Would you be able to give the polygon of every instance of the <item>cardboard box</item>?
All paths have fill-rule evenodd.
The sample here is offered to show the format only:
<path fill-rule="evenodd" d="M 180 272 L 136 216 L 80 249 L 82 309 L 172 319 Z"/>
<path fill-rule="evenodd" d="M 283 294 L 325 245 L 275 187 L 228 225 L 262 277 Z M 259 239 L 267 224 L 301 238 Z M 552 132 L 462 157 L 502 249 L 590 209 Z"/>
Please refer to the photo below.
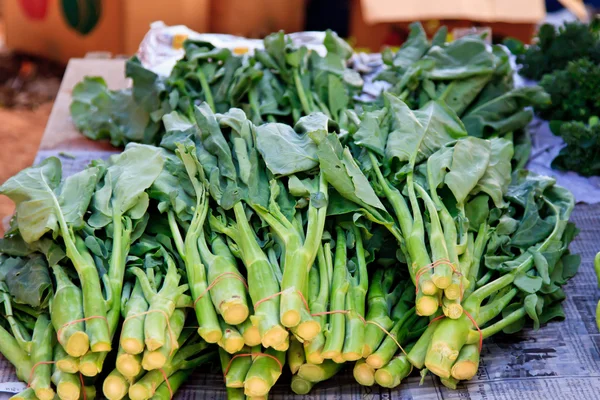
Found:
<path fill-rule="evenodd" d="M 89 51 L 108 51 L 115 55 L 120 54 L 133 55 L 137 50 L 140 42 L 148 30 L 151 23 L 159 19 L 168 25 L 183 24 L 194 30 L 201 32 L 208 32 L 209 0 L 63 0 L 4 0 L 2 4 L 6 35 L 6 44 L 9 49 L 43 56 L 66 63 L 70 58 L 83 56 Z"/>
<path fill-rule="evenodd" d="M 421 21 L 430 36 L 442 25 L 446 25 L 450 32 L 456 28 L 463 28 L 472 26 L 489 27 L 495 37 L 513 36 L 525 42 L 530 42 L 536 26 L 545 16 L 545 5 L 544 0 L 439 0 L 351 0 L 350 33 L 356 47 L 366 48 L 377 53 L 384 45 L 397 46 L 404 42 L 408 33 L 408 25 L 413 21 Z"/>
<path fill-rule="evenodd" d="M 305 12 L 305 0 L 212 0 L 211 9 L 211 20 L 210 24 L 211 32 L 232 34 L 249 38 L 261 38 L 273 32 L 283 30 L 287 33 L 299 32 L 304 30 Z"/>

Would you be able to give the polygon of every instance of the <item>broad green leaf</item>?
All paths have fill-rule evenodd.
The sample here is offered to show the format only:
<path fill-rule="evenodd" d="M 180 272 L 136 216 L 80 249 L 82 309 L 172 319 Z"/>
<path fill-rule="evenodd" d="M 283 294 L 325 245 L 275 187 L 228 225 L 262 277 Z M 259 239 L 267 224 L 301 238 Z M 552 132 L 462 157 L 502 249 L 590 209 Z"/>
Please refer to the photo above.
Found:
<path fill-rule="evenodd" d="M 51 267 L 55 265 L 67 256 L 58 243 L 48 238 L 43 238 L 37 241 L 30 243 L 26 243 L 20 235 L 13 235 L 13 236 L 0 239 L 0 253 L 10 256 L 17 257 L 25 257 L 37 252 L 44 254 L 49 265 Z"/>
<path fill-rule="evenodd" d="M 526 274 L 520 274 L 515 277 L 514 284 L 520 289 L 525 292 L 530 294 L 535 293 L 540 290 L 543 282 L 542 278 L 539 276 L 533 276 Z"/>
<path fill-rule="evenodd" d="M 345 198 L 359 205 L 369 211 L 369 213 L 375 216 L 379 222 L 385 225 L 391 222 L 385 208 L 373 190 L 368 181 L 361 171 L 348 148 L 343 148 L 339 140 L 335 134 L 327 134 L 322 129 L 308 134 L 317 143 L 318 149 L 318 154 L 321 171 L 329 183 Z"/>
<path fill-rule="evenodd" d="M 97 227 L 105 226 L 116 217 L 129 213 L 132 219 L 139 218 L 144 214 L 148 205 L 148 197 L 145 192 L 153 183 L 162 171 L 164 162 L 160 149 L 152 146 L 133 144 L 127 146 L 124 152 L 111 157 L 102 184 L 94 194 L 93 205 L 94 212 L 90 218 L 90 223 Z"/>
<path fill-rule="evenodd" d="M 0 257 L 0 280 L 5 282 L 11 296 L 16 303 L 28 305 L 35 308 L 46 308 L 52 294 L 52 282 L 49 275 L 48 266 L 44 258 L 40 255 L 33 255 L 33 256 L 21 258 L 7 258 L 3 260 Z"/>
<path fill-rule="evenodd" d="M 427 158 L 436 151 L 447 143 L 465 136 L 466 132 L 460 120 L 454 112 L 441 103 L 431 102 L 421 109 L 413 112 L 402 100 L 386 92 L 385 97 L 389 104 L 392 118 L 392 130 L 389 134 L 386 146 L 386 159 L 390 162 L 396 160 L 401 163 L 408 163 L 411 167 Z"/>
<path fill-rule="evenodd" d="M 296 133 L 289 125 L 277 123 L 270 123 L 259 126 L 256 130 L 256 135 L 257 147 L 264 160 L 267 167 L 274 175 L 288 175 L 312 169 L 318 165 L 317 146 L 310 138 L 307 133 L 301 134 Z"/>
<path fill-rule="evenodd" d="M 433 69 L 427 71 L 426 75 L 431 79 L 462 79 L 478 75 L 488 75 L 494 72 L 495 65 L 492 53 L 487 50 L 485 42 L 478 38 L 467 36 L 442 46 L 432 47 L 424 58 L 425 59 L 434 61 L 435 65 Z"/>
<path fill-rule="evenodd" d="M 491 151 L 489 164 L 483 176 L 479 181 L 472 194 L 483 192 L 489 195 L 492 199 L 497 207 L 501 208 L 506 206 L 503 196 L 506 191 L 511 180 L 511 161 L 513 154 L 513 146 L 511 141 L 500 138 L 494 138 L 490 140 L 491 144 Z"/>
<path fill-rule="evenodd" d="M 76 128 L 86 136 L 94 140 L 109 139 L 114 146 L 121 146 L 130 142 L 145 142 L 145 131 L 149 123 L 149 114 L 135 102 L 130 89 L 115 91 L 109 90 L 104 80 L 99 77 L 86 77 L 74 87 L 72 93 L 72 102 L 70 106 L 70 113 Z"/>
<path fill-rule="evenodd" d="M 445 183 L 450 189 L 459 204 L 463 204 L 468 196 L 486 172 L 490 161 L 490 156 L 491 146 L 489 141 L 470 137 L 468 137 L 457 142 L 454 146 L 450 170 L 445 177 Z"/>
<path fill-rule="evenodd" d="M 420 59 L 426 53 L 430 46 L 427 36 L 422 26 L 419 22 L 413 22 L 410 26 L 410 32 L 408 37 L 401 47 L 393 57 L 393 66 L 403 72 L 407 70 L 412 64 Z"/>
<path fill-rule="evenodd" d="M 61 165 L 58 158 L 50 157 L 39 164 L 23 170 L 16 175 L 8 179 L 0 188 L 0 194 L 6 195 L 16 203 L 17 219 L 20 234 L 28 244 L 38 240 L 48 231 L 56 231 L 60 228 L 63 234 L 68 233 L 63 230 L 70 227 L 79 228 L 83 226 L 83 215 L 88 206 L 92 196 L 98 175 L 98 168 L 96 167 L 86 169 L 69 177 L 61 185 Z M 65 224 L 59 228 L 59 223 Z"/>
<path fill-rule="evenodd" d="M 546 103 L 550 97 L 538 86 L 525 86 L 513 90 L 502 95 L 488 100 L 484 102 L 478 101 L 469 108 L 461 118 L 470 136 L 487 138 L 492 134 L 502 135 L 525 127 L 531 120 L 533 115 L 531 111 L 524 108 L 526 107 Z"/>
<path fill-rule="evenodd" d="M 335 53 L 344 60 L 348 59 L 353 55 L 353 50 L 351 46 L 347 42 L 342 39 L 334 32 L 328 29 L 325 33 L 325 38 L 323 43 L 326 48 L 328 52 Z"/>
<path fill-rule="evenodd" d="M 357 131 L 353 134 L 354 141 L 357 145 L 362 146 L 372 151 L 381 156 L 384 156 L 385 152 L 385 148 L 389 131 L 389 126 L 384 122 L 387 118 L 387 109 L 383 108 L 384 109 L 365 113 L 361 120 Z"/>
<path fill-rule="evenodd" d="M 200 105 L 195 107 L 195 116 L 199 130 L 199 139 L 204 149 L 217 158 L 219 171 L 220 175 L 232 181 L 237 180 L 237 175 L 230 150 L 227 141 L 223 135 L 216 118 L 214 114 L 206 102 Z"/>

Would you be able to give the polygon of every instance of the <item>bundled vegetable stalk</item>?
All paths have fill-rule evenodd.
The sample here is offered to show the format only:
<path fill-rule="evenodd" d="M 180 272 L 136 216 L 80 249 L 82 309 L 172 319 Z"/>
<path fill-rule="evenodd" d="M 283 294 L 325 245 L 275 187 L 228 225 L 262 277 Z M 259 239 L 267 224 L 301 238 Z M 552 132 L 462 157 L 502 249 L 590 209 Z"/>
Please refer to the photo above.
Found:
<path fill-rule="evenodd" d="M 416 25 L 410 39 L 395 55 L 385 54 L 386 68 L 381 77 L 395 86 L 374 103 L 354 110 L 351 96 L 359 81 L 344 67 L 351 50 L 333 34 L 326 34 L 327 56 L 292 47 L 281 33 L 265 38 L 265 50 L 244 59 L 202 43 L 186 42 L 186 55 L 168 79 L 160 78 L 133 61 L 127 67 L 135 82 L 132 92 L 111 92 L 98 80 L 88 79 L 75 90 L 72 110 L 77 124 L 94 138 L 111 137 L 114 143 L 141 141 L 160 145 L 128 144 L 123 153 L 98 162 L 62 181 L 60 162 L 54 157 L 23 171 L 0 186 L 0 192 L 14 200 L 18 211 L 8 236 L 0 241 L 0 294 L 5 316 L 0 319 L 0 351 L 15 365 L 19 377 L 32 387 L 16 398 L 77 399 L 97 385 L 110 400 L 170 399 L 197 366 L 219 359 L 230 398 L 266 398 L 288 365 L 292 374 L 292 391 L 303 395 L 350 363 L 359 384 L 395 387 L 416 368 L 434 372 L 449 387 L 475 375 L 484 339 L 500 331 L 515 333 L 530 319 L 536 327 L 562 315 L 563 286 L 576 272 L 580 259 L 567 251 L 577 229 L 567 222 L 573 207 L 573 196 L 549 179 L 520 169 L 526 154 L 525 127 L 532 114 L 524 107 L 548 99 L 539 89 L 514 89 L 507 56 L 500 47 L 487 48 L 480 37 L 468 37 L 446 44 L 443 30 L 430 42 Z"/>

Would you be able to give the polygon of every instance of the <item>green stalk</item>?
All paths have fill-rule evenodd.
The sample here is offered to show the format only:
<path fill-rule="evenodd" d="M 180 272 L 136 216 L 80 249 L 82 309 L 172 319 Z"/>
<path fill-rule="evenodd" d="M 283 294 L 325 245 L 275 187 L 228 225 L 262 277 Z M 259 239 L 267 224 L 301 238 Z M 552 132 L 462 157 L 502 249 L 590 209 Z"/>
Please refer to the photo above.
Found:
<path fill-rule="evenodd" d="M 192 373 L 194 369 L 188 369 L 176 372 L 168 378 L 168 386 L 167 382 L 163 382 L 158 388 L 151 399 L 154 400 L 172 400 L 171 396 L 171 392 L 176 393 L 183 384 L 188 380 Z M 232 398 L 228 396 L 228 400 Z"/>
<path fill-rule="evenodd" d="M 221 330 L 223 334 L 222 338 L 219 340 L 218 345 L 225 350 L 230 354 L 233 354 L 238 352 L 244 347 L 245 343 L 243 337 L 235 327 L 227 324 L 222 320 L 220 320 L 221 326 Z"/>
<path fill-rule="evenodd" d="M 508 326 L 523 318 L 527 315 L 524 308 L 519 308 L 497 322 L 481 330 L 484 339 L 493 335 L 499 332 Z M 480 339 L 480 333 L 474 330 L 470 330 L 467 344 L 478 343 Z"/>
<path fill-rule="evenodd" d="M 348 273 L 346 265 L 347 259 L 346 237 L 342 229 L 336 225 L 336 233 L 337 239 L 336 244 L 335 257 L 332 280 L 330 302 L 331 311 L 345 311 L 346 296 L 348 292 L 350 284 L 348 280 Z M 326 359 L 333 359 L 337 356 L 341 356 L 345 335 L 345 314 L 340 312 L 331 315 L 328 329 L 325 334 L 326 340 L 322 353 L 322 357 Z"/>
<path fill-rule="evenodd" d="M 471 285 L 467 278 L 469 275 L 471 267 L 473 263 L 474 241 L 473 233 L 467 233 L 467 241 L 465 250 L 459 259 L 458 266 L 461 275 L 453 274 L 452 278 L 452 282 L 450 286 L 444 290 L 444 296 L 450 300 L 461 299 L 466 289 Z"/>
<path fill-rule="evenodd" d="M 137 279 L 135 285 L 124 307 L 125 315 L 125 322 L 123 322 L 120 340 L 120 345 L 126 353 L 133 355 L 141 354 L 145 348 L 144 335 L 144 329 L 145 315 L 143 315 L 149 308 L 140 283 Z"/>
<path fill-rule="evenodd" d="M 254 307 L 254 314 L 251 318 L 253 324 L 257 325 L 262 339 L 263 346 L 270 347 L 280 345 L 285 342 L 288 333 L 279 323 L 279 300 L 275 297 L 262 301 L 268 297 L 276 295 L 279 290 L 279 285 L 267 257 L 256 240 L 255 234 L 246 217 L 244 207 L 241 202 L 237 202 L 233 208 L 237 224 L 236 228 L 217 226 L 215 218 L 211 218 L 211 224 L 213 228 L 226 234 L 237 244 L 243 261 L 246 267 L 250 297 L 255 305 L 260 301 L 259 305 Z"/>
<path fill-rule="evenodd" d="M 512 300 L 518 293 L 518 288 L 512 288 L 505 293 L 501 296 L 481 307 L 476 318 L 476 321 L 479 326 L 483 326 L 484 325 L 491 320 L 501 313 L 503 309 L 509 305 Z"/>
<path fill-rule="evenodd" d="M 211 241 L 212 253 L 209 249 L 203 233 L 201 233 L 198 243 L 201 258 L 203 263 L 207 266 L 208 274 L 208 281 L 214 284 L 210 292 L 210 297 L 214 306 L 217 311 L 223 318 L 227 324 L 233 325 L 237 325 L 246 320 L 249 314 L 249 309 L 246 300 L 246 290 L 243 282 L 236 278 L 236 276 L 241 276 L 237 267 L 235 259 L 224 240 L 219 236 L 215 234 Z M 218 278 L 218 283 L 215 283 Z"/>
<path fill-rule="evenodd" d="M 434 261 L 445 260 L 454 261 L 450 259 L 449 252 L 446 243 L 446 237 L 441 225 L 436 207 L 433 201 L 426 191 L 419 184 L 414 184 L 415 188 L 424 202 L 429 214 L 430 224 L 428 224 L 429 238 L 429 242 L 431 249 L 432 257 Z M 435 267 L 432 275 L 432 279 L 435 285 L 440 289 L 445 289 L 451 284 L 453 272 L 451 266 L 446 263 L 441 263 Z M 456 267 L 458 267 L 458 262 L 455 263 Z"/>
<path fill-rule="evenodd" d="M 365 342 L 363 347 L 362 356 L 366 358 L 379 346 L 385 334 L 381 327 L 389 331 L 393 327 L 393 322 L 390 316 L 390 304 L 396 304 L 399 297 L 401 286 L 397 285 L 396 289 L 390 293 L 390 291 L 395 275 L 394 270 L 390 268 L 388 269 L 377 269 L 374 274 L 369 288 L 367 301 L 368 309 L 366 320 L 374 324 L 367 324 L 365 330 Z M 392 298 L 385 298 L 389 296 Z"/>
<path fill-rule="evenodd" d="M 91 349 L 93 353 L 87 353 L 80 359 L 80 371 L 83 375 L 90 376 L 95 376 L 102 370 L 103 364 L 111 348 L 111 344 L 117 329 L 118 324 L 121 318 L 121 310 L 123 283 L 126 259 L 128 255 L 131 242 L 132 225 L 131 221 L 128 217 L 124 217 L 115 210 L 113 217 L 113 250 L 111 256 L 109 270 L 106 276 L 105 289 L 112 297 L 113 301 L 107 313 L 107 317 L 106 321 L 102 321 L 108 328 L 110 340 L 108 348 L 102 346 L 101 350 L 95 350 L 94 345 L 91 344 Z M 90 343 L 92 343 L 91 336 L 88 331 L 88 336 L 90 336 Z M 83 289 L 85 304 L 85 289 Z M 89 321 L 85 324 L 87 330 Z"/>
<path fill-rule="evenodd" d="M 292 378 L 291 383 L 291 388 L 294 393 L 300 395 L 305 395 L 309 393 L 315 384 L 315 383 L 307 381 L 308 380 L 303 379 L 296 375 L 295 374 Z"/>
<path fill-rule="evenodd" d="M 249 370 L 252 365 L 252 357 L 246 356 L 238 357 L 232 360 L 230 355 L 221 348 L 219 352 L 221 359 L 223 372 L 224 374 L 228 365 L 230 367 L 225 376 L 225 384 L 226 388 L 239 389 L 243 388 L 246 377 Z"/>
<path fill-rule="evenodd" d="M 120 400 L 127 396 L 130 384 L 128 380 L 115 369 L 105 378 L 102 387 L 104 396 L 109 400 Z"/>
<path fill-rule="evenodd" d="M 240 324 L 237 327 L 242 336 L 244 340 L 245 345 L 252 347 L 256 346 L 261 344 L 261 339 L 258 327 L 253 325 L 250 317 Z"/>
<path fill-rule="evenodd" d="M 52 365 L 48 364 L 41 364 L 44 362 L 53 362 L 54 341 L 56 340 L 56 335 L 47 314 L 41 314 L 36 321 L 32 337 L 32 344 L 31 361 L 35 367 L 31 374 L 29 386 L 34 389 L 36 396 L 40 400 L 53 400 L 55 393 L 51 386 Z"/>
<path fill-rule="evenodd" d="M 168 378 L 174 373 L 180 370 L 192 369 L 208 361 L 213 357 L 213 353 L 203 354 L 192 360 L 186 361 L 187 358 L 199 353 L 207 347 L 206 343 L 199 343 L 194 345 L 189 345 L 179 350 L 161 370 L 152 370 L 147 373 L 134 384 L 130 386 L 128 394 L 131 400 L 146 400 L 154 396 L 156 390 L 165 380 L 165 376 Z"/>
<path fill-rule="evenodd" d="M 0 295 L 2 299 L 2 303 L 4 304 L 4 313 L 6 321 L 8 322 L 14 339 L 22 350 L 27 354 L 31 353 L 32 349 L 31 333 L 17 321 L 13 313 L 12 300 L 5 283 L 0 281 Z"/>
<path fill-rule="evenodd" d="M 430 346 L 425 359 L 425 366 L 431 371 L 442 378 L 449 378 L 451 369 L 459 354 L 461 348 L 466 344 L 469 331 L 472 326 L 472 322 L 464 314 L 458 319 L 454 320 L 447 318 L 442 319 L 439 323 L 438 327 L 433 334 L 431 338 Z"/>
<path fill-rule="evenodd" d="M 476 374 L 478 369 L 480 357 L 479 344 L 468 344 L 463 346 L 455 363 L 452 367 L 451 372 L 452 377 L 458 380 L 471 380 Z"/>
<path fill-rule="evenodd" d="M 287 362 L 289 367 L 292 374 L 296 374 L 300 368 L 305 362 L 305 354 L 302 343 L 301 343 L 296 339 L 292 337 L 289 350 L 287 353 Z"/>
<path fill-rule="evenodd" d="M 406 245 L 412 264 L 410 269 L 413 271 L 415 278 L 413 278 L 415 284 L 418 288 L 416 304 L 418 314 L 425 316 L 433 315 L 438 309 L 437 295 L 439 290 L 435 283 L 432 280 L 432 276 L 431 269 L 422 270 L 422 268 L 428 267 L 431 263 L 424 239 L 425 231 L 424 224 L 414 188 L 413 173 L 407 174 L 407 187 L 413 215 L 414 218 L 411 232 L 406 238 Z M 416 276 L 420 273 L 419 282 L 416 281 Z"/>
<path fill-rule="evenodd" d="M 293 77 L 297 92 L 299 98 L 305 115 L 309 115 L 312 111 L 309 101 L 304 91 L 298 69 L 294 67 L 293 72 Z"/>
<path fill-rule="evenodd" d="M 88 351 L 89 347 L 89 339 L 87 335 L 84 331 L 85 326 L 83 321 L 72 323 L 74 321 L 84 319 L 83 304 L 83 296 L 80 288 L 72 283 L 68 276 L 62 267 L 57 264 L 52 268 L 56 283 L 56 289 L 50 307 L 51 320 L 55 330 L 59 333 L 58 341 L 63 345 L 67 353 L 73 357 L 80 357 Z"/>
<path fill-rule="evenodd" d="M 185 325 L 186 313 L 184 309 L 175 309 L 175 310 L 169 320 L 169 325 L 164 329 L 166 330 L 165 334 L 169 339 L 158 350 L 151 351 L 147 348 L 144 352 L 143 358 L 141 363 L 143 368 L 148 371 L 162 368 L 177 348 L 177 340 L 181 334 Z M 170 326 L 171 331 L 169 331 L 168 326 Z"/>
<path fill-rule="evenodd" d="M 216 112 L 216 110 L 211 90 L 205 75 L 201 68 L 198 68 L 196 72 L 198 78 L 200 82 L 205 99 L 208 104 L 213 112 Z"/>
<path fill-rule="evenodd" d="M 37 398 L 33 389 L 29 387 L 30 388 L 27 388 L 23 391 L 9 398 L 9 400 L 37 400 Z"/>
<path fill-rule="evenodd" d="M 57 369 L 56 368 L 51 378 L 52 382 L 56 387 L 58 397 L 62 400 L 78 400 L 80 396 L 81 392 L 81 382 L 79 376 L 77 375 L 63 372 Z"/>
<path fill-rule="evenodd" d="M 61 344 L 57 344 L 54 349 L 54 359 L 56 367 L 61 371 L 67 373 L 74 374 L 79 372 L 79 359 L 71 356 L 66 353 Z"/>
<path fill-rule="evenodd" d="M 142 354 L 133 355 L 125 352 L 122 347 L 120 347 L 117 356 L 115 364 L 116 368 L 120 374 L 124 376 L 126 379 L 131 380 L 140 375 L 143 370 L 142 367 Z"/>
<path fill-rule="evenodd" d="M 401 345 L 403 345 L 410 328 L 418 321 L 418 316 L 413 308 L 410 313 L 406 313 L 404 317 L 395 323 L 390 333 L 390 335 L 386 336 L 382 343 L 377 350 L 366 359 L 367 364 L 376 369 L 381 368 L 387 364 L 399 350 L 396 340 Z"/>
<path fill-rule="evenodd" d="M 373 386 L 375 382 L 375 369 L 366 363 L 365 359 L 359 359 L 355 364 L 353 370 L 353 375 L 357 383 L 358 383 L 362 386 Z"/>
<path fill-rule="evenodd" d="M 315 314 L 321 313 L 327 311 L 327 304 L 329 299 L 332 274 L 331 244 L 328 242 L 319 246 L 317 257 L 317 262 L 319 277 L 319 284 L 318 295 L 314 298 L 309 298 L 309 304 L 311 311 Z M 326 339 L 322 330 L 318 335 L 314 337 L 311 341 L 304 343 L 305 355 L 308 362 L 315 364 L 320 364 L 323 360 L 321 352 L 325 344 Z M 321 327 L 325 326 L 328 319 L 326 314 L 314 317 Z"/>
<path fill-rule="evenodd" d="M 322 363 L 323 364 L 317 365 L 306 363 L 301 366 L 298 371 L 298 376 L 308 381 L 316 383 L 324 381 L 329 379 L 339 372 L 344 366 L 344 364 L 338 364 L 331 360 L 327 360 Z"/>
<path fill-rule="evenodd" d="M 207 289 L 208 285 L 205 266 L 201 260 L 198 243 L 208 212 L 208 200 L 204 186 L 197 176 L 203 176 L 203 170 L 195 156 L 189 154 L 189 149 L 178 143 L 177 153 L 184 165 L 196 193 L 196 205 L 195 212 L 186 234 L 184 243 L 185 253 L 181 255 L 185 262 L 189 287 L 195 302 L 194 306 L 199 326 L 198 333 L 207 343 L 217 343 L 221 338 L 222 334 L 216 312 Z"/>
<path fill-rule="evenodd" d="M 401 355 L 394 358 L 385 366 L 375 372 L 375 380 L 380 387 L 390 388 L 394 388 L 400 385 L 401 381 L 409 375 L 412 370 L 412 366 L 405 355 Z"/>
<path fill-rule="evenodd" d="M 302 297 L 308 299 L 308 276 L 316 257 L 323 232 L 326 217 L 327 207 L 316 208 L 312 203 L 309 205 L 306 237 L 303 242 L 302 236 L 278 209 L 274 197 L 269 201 L 272 205 L 269 212 L 256 208 L 256 212 L 265 220 L 284 244 L 285 249 L 284 260 L 284 268 L 281 286 L 282 293 L 280 297 L 280 319 L 283 326 L 290 328 L 297 326 L 302 321 L 301 310 L 305 307 Z M 327 198 L 327 183 L 322 173 L 319 179 L 319 191 Z M 311 336 L 303 335 L 304 340 L 310 340 Z M 314 335 L 318 333 L 321 329 L 316 329 Z M 305 313 L 311 320 L 310 315 Z M 271 190 L 272 193 L 277 191 Z"/>
<path fill-rule="evenodd" d="M 33 363 L 29 356 L 19 345 L 16 339 L 0 325 L 0 352 L 15 368 L 17 377 L 21 380 L 27 382 L 29 381 Z"/>
<path fill-rule="evenodd" d="M 478 279 L 481 262 L 482 257 L 489 238 L 489 226 L 485 223 L 480 226 L 474 243 L 472 261 L 468 274 L 466 276 L 469 284 L 463 295 L 466 299 L 476 289 L 479 284 Z"/>
<path fill-rule="evenodd" d="M 110 351 L 111 347 L 110 332 L 106 319 L 107 315 L 107 307 L 102 292 L 99 275 L 92 257 L 89 252 L 83 240 L 77 235 L 75 235 L 75 244 L 70 238 L 66 239 L 63 234 L 65 241 L 67 257 L 71 260 L 78 273 L 83 295 L 83 303 L 84 315 L 87 319 L 85 324 L 86 330 L 89 340 L 91 351 L 96 352 Z M 63 232 L 69 232 L 65 225 Z"/>
<path fill-rule="evenodd" d="M 408 353 L 408 358 L 412 365 L 419 369 L 423 369 L 430 342 L 433 335 L 441 321 L 439 319 L 434 321 L 430 322 L 428 326 L 424 332 L 417 341 L 412 348 Z"/>
<path fill-rule="evenodd" d="M 280 376 L 282 372 L 282 367 L 285 363 L 285 353 L 276 351 L 272 349 L 266 349 L 265 353 L 270 355 L 278 359 L 279 363 L 270 357 L 258 355 L 254 360 L 247 374 L 244 384 L 244 393 L 248 396 L 266 396 Z"/>
<path fill-rule="evenodd" d="M 344 360 L 349 361 L 355 361 L 361 358 L 365 342 L 365 326 L 364 322 L 365 302 L 369 282 L 361 231 L 357 226 L 353 226 L 355 241 L 355 248 L 358 267 L 357 271 L 352 278 L 352 282 L 348 292 L 347 303 L 349 312 L 346 316 L 345 338 L 342 353 Z"/>

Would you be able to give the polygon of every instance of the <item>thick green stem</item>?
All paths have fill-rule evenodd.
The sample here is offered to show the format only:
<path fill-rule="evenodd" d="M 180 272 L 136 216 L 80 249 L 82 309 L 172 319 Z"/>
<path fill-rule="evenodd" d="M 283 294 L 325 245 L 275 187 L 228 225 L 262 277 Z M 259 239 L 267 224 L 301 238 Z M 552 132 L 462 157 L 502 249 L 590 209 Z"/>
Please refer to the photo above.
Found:
<path fill-rule="evenodd" d="M 387 388 L 394 388 L 400 385 L 401 381 L 409 375 L 412 370 L 412 366 L 405 354 L 392 359 L 387 365 L 375 372 L 375 381 L 381 386 Z"/>
<path fill-rule="evenodd" d="M 412 365 L 421 370 L 424 366 L 426 357 L 431 339 L 441 321 L 440 320 L 436 320 L 431 322 L 412 348 L 408 354 L 408 358 Z"/>
<path fill-rule="evenodd" d="M 74 374 L 66 373 L 56 369 L 52 375 L 52 382 L 56 387 L 58 397 L 62 400 L 78 400 L 80 396 L 81 392 L 81 382 L 79 376 Z"/>
<path fill-rule="evenodd" d="M 145 347 L 144 334 L 144 327 L 145 317 L 144 313 L 148 310 L 148 304 L 144 295 L 140 281 L 137 279 L 130 296 L 125 305 L 125 319 L 122 325 L 120 340 L 121 347 L 128 353 L 134 355 L 142 353 Z"/>
<path fill-rule="evenodd" d="M 62 267 L 57 264 L 52 268 L 56 281 L 56 290 L 52 300 L 50 313 L 53 326 L 59 335 L 58 340 L 65 349 L 68 354 L 74 357 L 80 357 L 88 351 L 89 347 L 89 339 L 86 333 L 84 332 L 85 326 L 82 320 L 84 318 L 83 305 L 83 296 L 80 288 L 73 284 Z M 78 320 L 79 322 L 71 323 Z"/>
<path fill-rule="evenodd" d="M 53 361 L 54 342 L 56 338 L 55 332 L 47 315 L 41 314 L 35 324 L 32 339 L 32 343 L 31 362 L 34 364 L 35 368 L 31 373 L 29 384 L 34 390 L 39 400 L 53 400 L 54 396 L 54 391 L 51 386 L 52 365 L 48 363 Z"/>
<path fill-rule="evenodd" d="M 176 393 L 183 384 L 188 380 L 194 370 L 188 369 L 176 372 L 168 378 L 168 382 L 163 382 L 158 388 L 151 399 L 154 400 L 172 400 L 172 394 Z M 229 396 L 228 399 L 232 399 Z"/>
<path fill-rule="evenodd" d="M 247 274 L 250 297 L 255 305 L 254 314 L 250 319 L 258 326 L 263 345 L 269 347 L 281 345 L 286 340 L 288 333 L 279 323 L 279 299 L 275 297 L 280 288 L 267 257 L 256 240 L 254 232 L 247 219 L 242 202 L 234 204 L 234 209 L 238 230 L 232 239 L 236 242 L 247 270 Z"/>
<path fill-rule="evenodd" d="M 309 115 L 312 111 L 309 101 L 303 87 L 299 73 L 298 69 L 294 67 L 293 73 L 293 77 L 297 92 L 299 98 L 305 115 Z"/>
<path fill-rule="evenodd" d="M 210 107 L 213 112 L 216 112 L 215 104 L 213 99 L 212 92 L 209 85 L 205 75 L 201 68 L 197 68 L 197 76 L 200 82 L 203 93 L 206 101 Z"/>
<path fill-rule="evenodd" d="M 61 344 L 55 345 L 54 354 L 54 359 L 56 367 L 61 371 L 67 373 L 74 374 L 79 372 L 79 358 L 73 357 L 67 354 Z"/>
<path fill-rule="evenodd" d="M 301 366 L 305 363 L 305 354 L 303 346 L 299 341 L 294 338 L 292 338 L 290 342 L 290 347 L 287 353 L 287 362 L 289 367 L 292 374 L 296 374 Z"/>
<path fill-rule="evenodd" d="M 273 357 L 259 355 L 254 359 L 244 382 L 244 393 L 248 396 L 263 396 L 267 395 L 282 373 L 282 367 L 285 363 L 285 353 L 273 350 L 274 349 L 268 349 L 264 351 Z M 276 358 L 279 362 L 275 361 L 272 357 Z"/>
<path fill-rule="evenodd" d="M 446 243 L 445 233 L 442 229 L 437 210 L 433 201 L 424 189 L 419 184 L 414 184 L 415 188 L 424 202 L 429 214 L 430 224 L 428 224 L 429 238 L 429 242 L 431 249 L 432 257 L 435 262 L 443 260 L 453 262 L 450 258 Z M 453 271 L 451 265 L 447 262 L 442 262 L 434 267 L 434 271 L 432 275 L 432 279 L 436 286 L 441 289 L 445 289 L 451 284 Z M 456 269 L 459 266 L 455 264 Z"/>
<path fill-rule="evenodd" d="M 373 386 L 375 382 L 375 369 L 366 363 L 365 359 L 359 359 L 355 364 L 353 370 L 353 375 L 357 383 L 363 386 Z"/>
<path fill-rule="evenodd" d="M 471 380 L 476 374 L 478 369 L 480 357 L 479 344 L 467 344 L 462 348 L 456 361 L 451 370 L 452 377 L 458 380 Z"/>
<path fill-rule="evenodd" d="M 129 389 L 130 384 L 128 380 L 115 369 L 105 378 L 102 388 L 104 396 L 109 400 L 120 400 L 126 396 Z"/>
<path fill-rule="evenodd" d="M 331 360 L 326 360 L 321 364 L 317 365 L 306 363 L 301 366 L 298 371 L 298 376 L 304 379 L 315 383 L 324 381 L 329 379 L 339 372 L 344 366 L 344 364 L 339 364 Z"/>
<path fill-rule="evenodd" d="M 243 338 L 237 329 L 233 326 L 229 325 L 222 320 L 220 320 L 221 328 L 223 335 L 221 339 L 219 340 L 218 345 L 229 353 L 231 354 L 235 353 L 239 351 L 243 348 L 245 343 Z"/>
<path fill-rule="evenodd" d="M 169 358 L 177 348 L 177 341 L 183 330 L 185 324 L 186 314 L 185 310 L 176 308 L 169 320 L 169 323 L 165 329 L 166 330 L 165 334 L 168 339 L 165 342 L 165 344 L 156 350 L 152 351 L 146 348 L 142 361 L 142 367 L 147 370 L 159 369 L 163 367 Z"/>
<path fill-rule="evenodd" d="M 86 332 L 89 338 L 90 347 L 93 352 L 109 351 L 111 349 L 110 330 L 107 321 L 107 314 L 106 303 L 102 293 L 99 275 L 93 260 L 83 240 L 79 236 L 75 236 L 76 245 L 73 246 L 67 245 L 72 241 L 65 239 L 65 244 L 67 248 L 67 256 L 73 263 L 78 273 L 83 295 L 83 307 L 86 320 Z"/>
<path fill-rule="evenodd" d="M 346 237 L 342 229 L 338 226 L 336 229 L 337 236 L 335 257 L 332 281 L 332 290 L 330 298 L 330 311 L 337 311 L 330 316 L 329 329 L 325 332 L 326 342 L 322 351 L 323 358 L 329 359 L 333 359 L 337 356 L 341 356 L 345 335 L 345 310 L 346 298 L 350 284 L 346 265 L 347 259 Z"/>
<path fill-rule="evenodd" d="M 21 380 L 26 382 L 30 380 L 30 375 L 33 364 L 29 356 L 19 345 L 13 336 L 0 325 L 0 352 L 15 368 L 17 377 Z"/>
<path fill-rule="evenodd" d="M 207 267 L 208 271 L 208 282 L 214 285 L 210 292 L 210 297 L 214 306 L 218 313 L 222 316 L 226 323 L 233 325 L 239 324 L 246 320 L 249 314 L 249 309 L 246 300 L 246 290 L 243 282 L 236 277 L 242 277 L 238 270 L 235 259 L 228 247 L 226 242 L 216 234 L 212 240 L 212 253 L 209 249 L 204 234 L 201 234 L 198 242 L 200 254 L 203 262 Z"/>
<path fill-rule="evenodd" d="M 315 383 L 303 379 L 297 375 L 292 376 L 291 384 L 291 388 L 294 393 L 300 395 L 307 395 L 312 389 L 315 384 Z"/>

